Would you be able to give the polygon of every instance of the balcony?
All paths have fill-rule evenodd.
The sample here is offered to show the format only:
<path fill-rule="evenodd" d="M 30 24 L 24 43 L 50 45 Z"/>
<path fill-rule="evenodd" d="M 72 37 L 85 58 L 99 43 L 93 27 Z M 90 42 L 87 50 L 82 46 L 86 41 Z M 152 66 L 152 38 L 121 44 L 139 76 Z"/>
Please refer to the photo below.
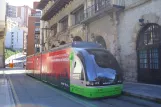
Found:
<path fill-rule="evenodd" d="M 92 6 L 88 7 L 87 8 L 84 13 L 84 21 L 83 19 L 82 23 L 89 23 L 89 22 L 94 20 L 100 17 L 98 16 L 102 16 L 101 17 L 106 14 L 103 13 L 107 13 L 120 10 L 125 8 L 125 4 L 124 0 L 99 0 L 98 2 L 93 4 Z"/>

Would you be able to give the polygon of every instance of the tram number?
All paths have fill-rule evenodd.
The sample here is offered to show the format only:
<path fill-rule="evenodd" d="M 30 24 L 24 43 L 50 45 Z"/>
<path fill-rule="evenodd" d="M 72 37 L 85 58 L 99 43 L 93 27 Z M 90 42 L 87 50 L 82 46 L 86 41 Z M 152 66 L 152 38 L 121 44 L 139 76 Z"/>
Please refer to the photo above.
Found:
<path fill-rule="evenodd" d="M 69 86 L 67 83 L 61 82 L 61 85 L 66 87 L 70 87 Z"/>

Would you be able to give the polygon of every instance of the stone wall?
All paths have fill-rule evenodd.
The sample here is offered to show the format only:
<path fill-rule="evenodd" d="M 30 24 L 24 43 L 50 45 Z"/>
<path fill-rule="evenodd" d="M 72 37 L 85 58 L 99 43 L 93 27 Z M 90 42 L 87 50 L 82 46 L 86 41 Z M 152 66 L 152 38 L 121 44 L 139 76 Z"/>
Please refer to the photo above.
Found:
<path fill-rule="evenodd" d="M 84 32 L 83 25 L 76 25 L 72 27 L 71 26 L 70 35 L 74 36 L 73 37 L 73 38 L 77 36 L 81 37 L 82 40 L 86 41 L 86 36 L 85 38 Z"/>
<path fill-rule="evenodd" d="M 160 19 L 161 15 L 160 9 L 161 11 L 161 5 L 160 7 L 161 1 L 159 0 L 147 0 L 149 1 L 144 3 L 144 4 L 136 6 L 137 7 L 132 8 L 128 7 L 130 8 L 124 11 L 124 12 L 120 14 L 119 19 L 118 31 L 120 46 L 121 44 L 121 54 L 120 52 L 121 58 L 121 65 L 124 71 L 124 79 L 127 81 L 137 82 L 137 57 L 136 46 L 136 42 L 139 30 L 141 29 L 141 26 L 139 24 L 139 19 L 144 18 L 145 21 L 149 20 L 149 23 L 158 23 L 159 25 L 161 18 Z"/>
<path fill-rule="evenodd" d="M 54 16 L 50 19 L 52 20 L 49 20 L 50 26 L 52 26 L 52 25 L 57 23 L 64 17 L 68 15 L 70 15 L 70 13 L 83 4 L 84 4 L 85 0 L 75 0 L 73 1 L 72 1 L 68 4 L 60 11 Z"/>
<path fill-rule="evenodd" d="M 4 66 L 4 39 L 0 39 L 0 68 L 3 68 Z"/>
<path fill-rule="evenodd" d="M 72 26 L 74 25 L 70 23 L 73 23 L 72 16 L 70 16 L 70 12 L 80 5 L 76 3 L 80 0 L 74 0 L 76 1 L 70 3 L 70 5 L 68 5 L 61 11 L 49 21 L 48 26 L 49 27 L 56 23 L 62 18 L 67 15 L 69 15 L 69 24 L 70 26 L 67 33 L 58 33 L 58 39 L 62 41 L 62 40 L 68 42 L 72 42 L 72 38 L 69 36 L 79 36 L 84 40 L 86 40 L 86 36 L 88 36 L 88 41 L 93 41 L 92 36 L 101 36 L 105 39 L 107 49 L 110 50 L 113 55 L 116 56 L 117 60 L 119 60 L 119 62 L 124 72 L 123 71 L 125 81 L 137 82 L 137 60 L 136 43 L 138 35 L 139 30 L 140 31 L 141 27 L 139 24 L 139 19 L 143 18 L 146 22 L 148 20 L 149 23 L 156 23 L 160 25 L 161 25 L 161 11 L 160 13 L 161 8 L 160 3 L 161 5 L 161 0 L 125 0 L 125 10 L 119 13 L 118 16 L 118 22 L 116 17 L 112 17 L 114 16 L 107 13 L 104 14 L 108 14 L 107 15 L 88 24 L 87 25 L 86 31 L 84 31 L 83 25 L 78 25 Z M 88 2 L 88 5 L 92 4 L 92 0 Z M 54 44 L 60 44 L 55 41 L 54 40 Z"/>
<path fill-rule="evenodd" d="M 107 49 L 110 50 L 111 53 L 115 56 L 116 56 L 117 48 L 117 37 L 114 23 L 113 18 L 112 20 L 111 16 L 108 15 L 103 17 L 102 18 L 97 20 L 93 22 L 88 25 L 88 30 L 89 40 L 92 41 L 93 41 L 91 35 L 92 37 L 92 35 L 96 37 L 97 36 L 102 36 L 104 39 L 105 40 Z"/>
<path fill-rule="evenodd" d="M 75 36 L 79 36 L 84 40 L 85 36 L 84 38 L 83 28 L 82 25 L 78 24 L 79 25 L 75 25 L 75 21 L 74 21 L 75 19 L 73 15 L 70 13 L 85 3 L 85 0 L 76 0 L 72 1 L 68 4 L 54 16 L 49 20 L 47 21 L 42 21 L 41 24 L 42 26 L 41 27 L 45 28 L 47 25 L 47 28 L 51 28 L 51 26 L 55 25 L 53 24 L 57 24 L 57 35 L 56 33 L 55 37 L 51 37 L 54 36 L 50 33 L 53 31 L 48 30 L 46 34 L 46 32 L 44 29 L 41 33 L 42 36 L 44 36 L 45 48 L 45 50 L 51 49 L 52 45 L 59 46 L 59 42 L 64 41 L 67 43 L 72 42 L 71 34 L 74 38 Z M 60 20 L 66 16 L 68 16 L 68 27 L 69 27 L 67 31 L 63 32 L 62 31 L 61 23 L 59 23 Z M 50 5 L 50 2 L 47 4 Z"/>

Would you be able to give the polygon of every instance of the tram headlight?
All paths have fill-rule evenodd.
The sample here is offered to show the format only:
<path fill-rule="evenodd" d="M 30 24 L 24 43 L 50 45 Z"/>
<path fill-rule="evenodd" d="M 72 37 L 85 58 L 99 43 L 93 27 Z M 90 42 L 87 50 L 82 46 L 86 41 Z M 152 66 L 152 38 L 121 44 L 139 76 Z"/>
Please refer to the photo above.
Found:
<path fill-rule="evenodd" d="M 123 82 L 120 80 L 116 82 L 121 83 Z"/>
<path fill-rule="evenodd" d="M 101 84 L 97 81 L 89 81 L 85 83 L 87 84 L 85 85 L 90 86 L 95 86 Z"/>
<path fill-rule="evenodd" d="M 99 85 L 101 83 L 97 82 L 94 82 L 95 85 Z"/>
<path fill-rule="evenodd" d="M 117 83 L 122 83 L 122 77 L 123 76 L 119 75 L 117 77 Z"/>

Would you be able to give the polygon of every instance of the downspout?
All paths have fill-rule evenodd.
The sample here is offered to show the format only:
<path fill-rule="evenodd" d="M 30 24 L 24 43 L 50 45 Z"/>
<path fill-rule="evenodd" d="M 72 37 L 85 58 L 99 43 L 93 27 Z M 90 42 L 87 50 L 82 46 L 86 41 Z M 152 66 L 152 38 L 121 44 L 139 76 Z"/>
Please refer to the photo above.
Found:
<path fill-rule="evenodd" d="M 119 21 L 117 12 L 115 12 L 117 11 L 113 12 L 113 16 L 115 29 L 116 41 L 116 52 L 115 53 L 117 61 L 121 64 L 121 60 L 120 49 L 121 49 L 119 39 L 118 27 Z"/>
<path fill-rule="evenodd" d="M 86 41 L 89 42 L 88 32 L 89 34 L 88 29 L 88 24 L 84 24 L 86 35 L 85 33 L 86 37 Z M 83 16 L 86 16 L 87 12 L 87 0 L 86 0 L 85 7 L 85 15 Z"/>

